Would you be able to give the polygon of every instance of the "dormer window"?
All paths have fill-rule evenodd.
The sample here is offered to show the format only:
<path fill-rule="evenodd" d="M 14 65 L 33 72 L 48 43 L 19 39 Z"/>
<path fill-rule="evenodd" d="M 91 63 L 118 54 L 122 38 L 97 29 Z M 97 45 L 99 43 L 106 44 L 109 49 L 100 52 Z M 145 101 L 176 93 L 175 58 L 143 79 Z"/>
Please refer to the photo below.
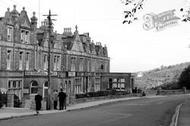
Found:
<path fill-rule="evenodd" d="M 30 32 L 27 30 L 21 30 L 21 43 L 28 43 L 26 44 L 30 43 Z"/>

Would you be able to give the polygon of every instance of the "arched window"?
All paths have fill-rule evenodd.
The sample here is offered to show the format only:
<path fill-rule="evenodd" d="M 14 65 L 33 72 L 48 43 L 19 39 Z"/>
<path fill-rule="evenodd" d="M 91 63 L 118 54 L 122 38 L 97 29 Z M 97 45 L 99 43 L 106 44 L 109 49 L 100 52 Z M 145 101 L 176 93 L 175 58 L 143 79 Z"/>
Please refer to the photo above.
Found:
<path fill-rule="evenodd" d="M 38 90 L 38 85 L 37 81 L 32 81 L 31 84 L 31 91 L 30 89 L 31 92 L 29 93 L 33 94 L 37 94 Z"/>

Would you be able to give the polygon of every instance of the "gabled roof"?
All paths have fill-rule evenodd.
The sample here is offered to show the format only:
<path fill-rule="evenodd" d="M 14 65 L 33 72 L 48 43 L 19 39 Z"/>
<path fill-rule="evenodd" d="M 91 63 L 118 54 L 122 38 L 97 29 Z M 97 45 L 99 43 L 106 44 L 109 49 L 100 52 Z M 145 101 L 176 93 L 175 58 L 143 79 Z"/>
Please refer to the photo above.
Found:
<path fill-rule="evenodd" d="M 74 37 L 73 44 L 71 50 L 71 51 L 84 52 L 83 43 L 82 45 L 81 39 L 78 33 L 77 27 L 76 25 L 76 29 L 74 33 Z"/>
<path fill-rule="evenodd" d="M 26 11 L 25 10 L 24 6 L 23 9 L 20 14 L 16 9 L 16 5 L 14 5 L 14 7 L 12 11 L 10 11 L 9 7 L 5 13 L 5 22 L 10 25 L 14 25 L 16 23 L 18 25 L 19 25 L 24 28 L 28 28 L 28 29 L 32 26 L 30 26 L 31 24 Z"/>
<path fill-rule="evenodd" d="M 30 21 L 28 17 L 27 12 L 26 12 L 24 7 L 23 6 L 23 10 L 22 10 L 18 19 L 19 19 L 19 24 L 20 22 L 21 27 L 30 28 Z"/>
<path fill-rule="evenodd" d="M 73 36 L 71 33 L 70 35 L 66 35 L 66 33 L 64 33 L 58 37 L 62 38 L 63 42 L 63 47 L 68 50 L 73 51 L 89 53 L 94 55 L 106 57 L 108 56 L 107 53 L 107 47 L 102 47 L 101 43 L 97 44 L 94 44 L 91 40 L 90 35 L 89 37 L 89 33 L 79 34 L 77 28 L 77 26 Z"/>

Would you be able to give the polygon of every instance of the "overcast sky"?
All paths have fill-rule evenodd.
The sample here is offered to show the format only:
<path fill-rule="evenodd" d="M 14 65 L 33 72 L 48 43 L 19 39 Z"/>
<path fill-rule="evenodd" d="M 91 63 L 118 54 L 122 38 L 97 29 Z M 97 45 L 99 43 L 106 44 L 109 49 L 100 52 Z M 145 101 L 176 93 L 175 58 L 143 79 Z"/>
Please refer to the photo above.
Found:
<path fill-rule="evenodd" d="M 0 2 L 1 6 L 0 10 L 0 14 L 2 17 L 9 6 L 12 11 L 14 3 L 17 5 L 17 9 L 20 13 L 24 5 L 30 18 L 32 16 L 32 12 L 35 11 L 40 22 L 44 19 L 43 14 L 48 14 L 49 8 L 54 13 L 58 15 L 54 18 L 58 21 L 54 22 L 55 28 L 59 33 L 63 33 L 63 27 L 70 27 L 74 30 L 75 25 L 79 25 L 78 26 L 79 33 L 89 32 L 91 37 L 94 42 L 100 42 L 104 45 L 107 45 L 111 62 L 111 72 L 134 72 L 148 70 L 159 67 L 162 65 L 171 65 L 190 61 L 190 22 L 184 23 L 179 22 L 179 24 L 175 26 L 169 27 L 162 31 L 157 32 L 155 29 L 149 31 L 145 31 L 142 26 L 144 22 L 142 16 L 148 13 L 153 13 L 157 14 L 165 11 L 175 9 L 179 10 L 179 8 L 186 6 L 189 4 L 188 0 L 146 0 L 143 6 L 145 8 L 138 13 L 139 20 L 130 25 L 126 24 L 122 24 L 124 17 L 123 12 L 125 7 L 120 0 L 39 0 L 1 0 Z"/>

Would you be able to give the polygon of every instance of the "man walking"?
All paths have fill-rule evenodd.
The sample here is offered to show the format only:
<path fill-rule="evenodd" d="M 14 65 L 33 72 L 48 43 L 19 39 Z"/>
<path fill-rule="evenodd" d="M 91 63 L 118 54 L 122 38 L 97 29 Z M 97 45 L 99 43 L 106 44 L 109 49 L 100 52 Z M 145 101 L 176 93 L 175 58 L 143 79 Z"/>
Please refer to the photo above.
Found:
<path fill-rule="evenodd" d="M 39 114 L 39 110 L 41 110 L 41 105 L 42 97 L 38 91 L 37 95 L 35 95 L 35 100 L 36 106 L 36 110 L 37 116 Z"/>
<path fill-rule="evenodd" d="M 62 110 L 63 110 L 64 107 L 66 110 L 66 93 L 63 92 L 63 89 L 60 89 L 60 91 L 58 95 L 59 99 L 59 109 Z"/>
<path fill-rule="evenodd" d="M 64 100 L 63 107 L 66 111 L 66 99 L 67 95 L 64 91 L 63 94 L 64 92 Z"/>

